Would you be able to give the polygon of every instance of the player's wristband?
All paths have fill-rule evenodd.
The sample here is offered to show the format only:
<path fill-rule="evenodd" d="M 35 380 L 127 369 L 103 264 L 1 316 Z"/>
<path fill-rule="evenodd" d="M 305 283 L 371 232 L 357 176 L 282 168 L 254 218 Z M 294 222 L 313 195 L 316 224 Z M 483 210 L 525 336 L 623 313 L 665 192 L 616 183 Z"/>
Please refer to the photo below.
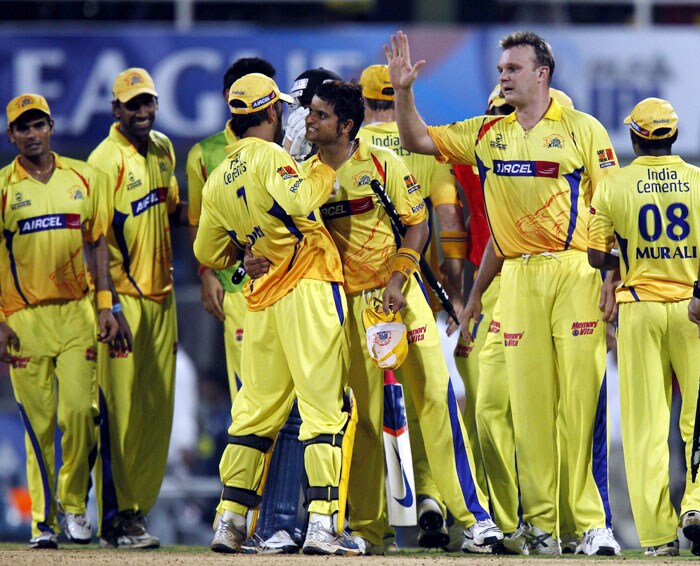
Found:
<path fill-rule="evenodd" d="M 407 280 L 418 268 L 420 258 L 420 254 L 414 250 L 406 247 L 400 247 L 392 262 L 391 272 L 398 272 L 405 276 Z"/>
<path fill-rule="evenodd" d="M 467 260 L 467 246 L 468 232 L 440 231 L 440 241 L 444 259 L 456 259 Z"/>
<path fill-rule="evenodd" d="M 201 278 L 204 273 L 208 268 L 202 265 L 201 264 L 198 270 L 198 276 L 201 280 Z"/>
<path fill-rule="evenodd" d="M 700 299 L 700 288 L 698 284 L 698 281 L 695 281 L 693 287 L 693 297 L 699 299 Z"/>
<path fill-rule="evenodd" d="M 123 312 L 123 308 L 121 304 L 122 303 L 114 303 L 112 307 L 112 313 L 115 314 L 119 314 Z"/>
<path fill-rule="evenodd" d="M 107 290 L 97 291 L 97 306 L 98 310 L 106 309 L 110 310 L 113 308 L 112 299 L 112 292 Z"/>

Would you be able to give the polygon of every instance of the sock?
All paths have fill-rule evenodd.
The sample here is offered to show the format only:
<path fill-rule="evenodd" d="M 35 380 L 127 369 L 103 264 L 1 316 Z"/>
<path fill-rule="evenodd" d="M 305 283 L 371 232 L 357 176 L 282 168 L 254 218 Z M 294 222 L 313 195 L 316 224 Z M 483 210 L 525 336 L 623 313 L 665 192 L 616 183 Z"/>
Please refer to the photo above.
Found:
<path fill-rule="evenodd" d="M 330 529 L 333 527 L 332 516 L 330 515 L 325 515 L 311 512 L 309 519 L 309 523 L 320 523 L 322 527 L 326 529 Z"/>
<path fill-rule="evenodd" d="M 223 520 L 228 522 L 232 522 L 236 528 L 241 530 L 245 530 L 246 526 L 246 518 L 241 515 L 228 510 L 224 510 Z"/>

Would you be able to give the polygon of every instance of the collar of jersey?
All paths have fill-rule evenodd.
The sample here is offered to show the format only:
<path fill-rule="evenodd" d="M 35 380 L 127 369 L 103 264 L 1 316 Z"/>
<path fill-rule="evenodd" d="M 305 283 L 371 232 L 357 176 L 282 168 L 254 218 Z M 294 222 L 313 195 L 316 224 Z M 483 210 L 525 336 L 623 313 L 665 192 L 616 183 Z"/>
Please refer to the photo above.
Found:
<path fill-rule="evenodd" d="M 541 120 L 547 119 L 557 121 L 561 121 L 562 117 L 562 106 L 554 99 L 550 99 L 550 104 L 547 110 L 543 116 Z M 517 121 L 517 112 L 513 112 L 504 118 L 505 123 L 511 123 Z"/>
<path fill-rule="evenodd" d="M 231 120 L 228 120 L 225 127 L 224 132 L 225 137 L 226 141 L 226 145 L 229 146 L 236 142 L 238 138 L 233 132 L 231 128 Z"/>
<path fill-rule="evenodd" d="M 12 175 L 12 182 L 18 182 L 30 178 L 29 174 L 20 163 L 18 155 L 14 162 L 14 169 Z M 64 162 L 60 156 L 54 152 L 51 152 L 54 157 L 55 166 L 59 169 L 67 169 L 69 168 Z"/>
<path fill-rule="evenodd" d="M 632 161 L 633 164 L 646 165 L 660 165 L 682 163 L 683 161 L 681 157 L 677 155 L 653 156 L 644 155 L 646 156 L 640 156 L 636 158 Z"/>

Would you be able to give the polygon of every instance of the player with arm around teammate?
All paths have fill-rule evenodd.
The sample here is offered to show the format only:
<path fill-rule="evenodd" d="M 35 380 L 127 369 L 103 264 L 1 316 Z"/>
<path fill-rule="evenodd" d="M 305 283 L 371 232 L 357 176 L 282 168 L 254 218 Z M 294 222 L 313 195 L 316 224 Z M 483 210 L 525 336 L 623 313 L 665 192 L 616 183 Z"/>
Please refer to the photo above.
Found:
<path fill-rule="evenodd" d="M 428 128 L 415 109 L 412 86 L 424 61 L 412 64 L 407 36 L 400 31 L 385 50 L 396 95 L 397 118 L 402 144 L 410 150 L 435 155 L 448 162 L 470 164 L 478 167 L 496 253 L 505 259 L 501 279 L 509 281 L 510 293 L 501 293 L 501 330 L 503 335 L 522 498 L 523 524 L 503 543 L 514 552 L 559 554 L 557 515 L 559 487 L 557 413 L 563 410 L 566 421 L 568 447 L 568 465 L 571 475 L 570 502 L 577 529 L 583 536 L 582 550 L 587 554 L 619 554 L 619 545 L 614 539 L 608 498 L 605 375 L 605 327 L 598 308 L 601 288 L 600 274 L 590 268 L 585 256 L 587 209 L 599 178 L 618 166 L 607 132 L 592 116 L 563 107 L 548 95 L 555 60 L 548 44 L 533 32 L 517 32 L 500 41 L 502 52 L 498 65 L 503 95 L 516 111 L 508 117 L 478 117 L 446 126 Z M 583 324 L 590 332 L 576 332 Z M 536 403 L 542 411 L 530 410 Z"/>
<path fill-rule="evenodd" d="M 95 314 L 91 302 L 84 247 L 96 248 L 97 264 L 93 279 L 97 291 L 98 341 L 110 342 L 118 335 L 118 325 L 113 316 L 107 257 L 103 252 L 110 215 L 104 176 L 84 162 L 61 156 L 51 151 L 50 142 L 54 124 L 47 101 L 38 94 L 21 94 L 7 105 L 8 137 L 20 154 L 11 164 L 0 170 L 0 237 L 3 241 L 0 253 L 0 359 L 9 364 L 14 393 L 26 431 L 27 475 L 32 504 L 32 536 L 29 548 L 57 549 L 58 512 L 64 513 L 66 535 L 76 543 L 87 544 L 92 540 L 92 528 L 86 509 L 91 469 L 97 448 L 96 361 Z M 56 479 L 54 449 L 56 421 L 62 433 L 62 466 Z"/>
<path fill-rule="evenodd" d="M 246 535 L 246 515 L 249 509 L 257 506 L 268 453 L 297 396 L 302 422 L 299 437 L 304 442 L 306 470 L 309 481 L 309 525 L 303 548 L 305 554 L 359 554 L 356 544 L 342 533 L 354 422 L 342 408 L 347 359 L 346 306 L 340 257 L 321 220 L 318 209 L 332 191 L 334 171 L 321 163 L 305 176 L 291 157 L 272 141 L 281 136 L 282 101 L 293 102 L 293 98 L 281 93 L 272 79 L 253 72 L 233 83 L 229 95 L 234 133 L 239 137 L 226 159 L 214 172 L 205 184 L 202 216 L 194 250 L 199 262 L 212 269 L 221 269 L 233 264 L 247 243 L 256 253 L 267 257 L 273 266 L 265 276 L 246 285 L 248 335 L 243 346 L 242 369 L 246 382 L 233 403 L 229 442 L 220 465 L 224 514 L 217 525 L 211 549 L 218 552 L 239 552 Z"/>
<path fill-rule="evenodd" d="M 365 473 L 350 476 L 350 528 L 366 547 L 383 545 L 385 525 L 381 519 L 385 504 L 382 435 L 383 387 L 382 371 L 375 366 L 367 352 L 365 331 L 362 324 L 362 311 L 367 305 L 367 296 L 381 296 L 385 312 L 401 310 L 409 339 L 409 354 L 400 370 L 410 385 L 421 426 L 433 434 L 426 448 L 436 484 L 455 518 L 464 526 L 471 551 L 489 551 L 503 536 L 490 519 L 483 494 L 474 481 L 473 460 L 442 352 L 436 326 L 423 283 L 417 271 L 419 257 L 427 238 L 426 212 L 419 187 L 405 164 L 393 151 L 370 145 L 355 136 L 364 118 L 364 100 L 359 86 L 337 81 L 321 84 L 312 101 L 306 123 L 306 139 L 318 145 L 320 151 L 303 165 L 310 169 L 322 163 L 332 166 L 337 176 L 337 191 L 321 209 L 325 222 L 340 252 L 350 305 L 350 384 L 358 397 L 359 421 L 353 464 Z M 370 187 L 372 179 L 383 183 L 407 228 L 403 242 L 396 239 L 388 217 Z"/>
<path fill-rule="evenodd" d="M 668 437 L 673 374 L 675 373 L 681 392 L 680 432 L 685 443 L 686 460 L 690 461 L 700 367 L 700 347 L 695 328 L 686 315 L 691 298 L 698 292 L 695 282 L 700 244 L 700 169 L 686 163 L 671 150 L 678 137 L 677 116 L 669 101 L 648 97 L 636 105 L 624 122 L 629 125 L 632 146 L 637 157 L 632 163 L 602 180 L 593 198 L 588 229 L 588 254 L 591 265 L 599 269 L 620 269 L 622 282 L 615 292 L 618 305 L 618 348 L 622 437 L 630 501 L 640 542 L 650 556 L 674 556 L 680 554 L 677 533 L 679 519 L 670 499 L 668 468 L 669 464 Z M 685 491 L 681 504 L 680 524 L 694 554 L 700 555 L 700 485 L 691 483 L 690 467 L 686 473 Z"/>

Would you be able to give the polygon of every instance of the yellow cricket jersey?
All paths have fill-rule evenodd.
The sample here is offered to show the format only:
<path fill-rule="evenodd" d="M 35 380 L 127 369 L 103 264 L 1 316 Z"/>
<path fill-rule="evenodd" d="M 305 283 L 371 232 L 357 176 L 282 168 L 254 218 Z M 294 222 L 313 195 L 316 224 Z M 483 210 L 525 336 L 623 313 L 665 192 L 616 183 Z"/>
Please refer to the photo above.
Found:
<path fill-rule="evenodd" d="M 587 225 L 591 199 L 596 185 L 603 175 L 618 168 L 617 159 L 606 131 L 596 119 L 579 111 L 563 107 L 553 99 L 547 112 L 533 128 L 526 132 L 518 122 L 516 112 L 505 117 L 482 116 L 445 126 L 427 128 L 441 155 L 440 159 L 452 163 L 462 163 L 477 166 L 483 189 L 486 211 L 497 254 L 506 257 L 572 249 L 587 251 Z"/>
<path fill-rule="evenodd" d="M 70 300 L 83 298 L 90 289 L 83 252 L 83 241 L 94 242 L 108 230 L 111 209 L 105 176 L 84 162 L 54 154 L 56 168 L 48 182 L 44 184 L 31 177 L 22 166 L 18 158 L 0 171 L 0 195 L 2 207 L 0 221 L 0 239 L 4 240 L 0 248 L 0 288 L 2 292 L 2 310 L 6 315 L 31 305 L 54 300 Z"/>
<path fill-rule="evenodd" d="M 628 166 L 601 180 L 593 198 L 588 230 L 590 248 L 609 253 L 617 239 L 620 256 L 620 268 L 623 284 L 616 291 L 617 303 L 645 301 L 674 302 L 690 298 L 698 270 L 698 251 L 700 247 L 700 168 L 687 164 L 679 156 L 643 156 L 636 159 Z"/>
<path fill-rule="evenodd" d="M 337 194 L 321 207 L 323 218 L 338 248 L 342 259 L 345 278 L 345 290 L 349 295 L 363 290 L 385 287 L 391 275 L 391 264 L 397 250 L 397 237 L 394 233 L 389 218 L 371 188 L 370 181 L 376 179 L 382 183 L 406 226 L 414 225 L 426 220 L 426 207 L 421 195 L 420 186 L 404 162 L 391 150 L 369 145 L 360 138 L 358 147 L 353 156 L 335 172 L 340 188 Z M 302 165 L 307 171 L 321 163 L 319 156 L 315 155 Z"/>
<path fill-rule="evenodd" d="M 247 137 L 234 142 L 226 159 L 210 175 L 203 190 L 202 211 L 194 250 L 199 263 L 216 271 L 229 266 L 239 257 L 239 250 L 250 244 L 254 253 L 267 258 L 272 264 L 268 273 L 254 281 L 250 281 L 244 290 L 250 311 L 261 310 L 273 304 L 293 290 L 300 279 L 310 279 L 342 283 L 343 279 L 342 267 L 337 250 L 320 217 L 318 207 L 326 201 L 331 191 L 335 175 L 332 169 L 319 162 L 307 175 L 300 173 L 298 165 L 279 145 L 253 137 Z"/>
<path fill-rule="evenodd" d="M 172 249 L 168 214 L 174 211 L 179 201 L 179 192 L 176 178 L 173 173 L 175 166 L 175 154 L 170 140 L 160 132 L 151 131 L 147 157 L 143 157 L 121 132 L 118 123 L 112 125 L 109 135 L 89 156 L 88 162 L 107 174 L 109 187 L 113 191 L 114 215 L 108 237 L 111 260 L 111 275 L 117 292 L 134 296 L 144 296 L 162 302 L 173 289 L 172 270 Z"/>

